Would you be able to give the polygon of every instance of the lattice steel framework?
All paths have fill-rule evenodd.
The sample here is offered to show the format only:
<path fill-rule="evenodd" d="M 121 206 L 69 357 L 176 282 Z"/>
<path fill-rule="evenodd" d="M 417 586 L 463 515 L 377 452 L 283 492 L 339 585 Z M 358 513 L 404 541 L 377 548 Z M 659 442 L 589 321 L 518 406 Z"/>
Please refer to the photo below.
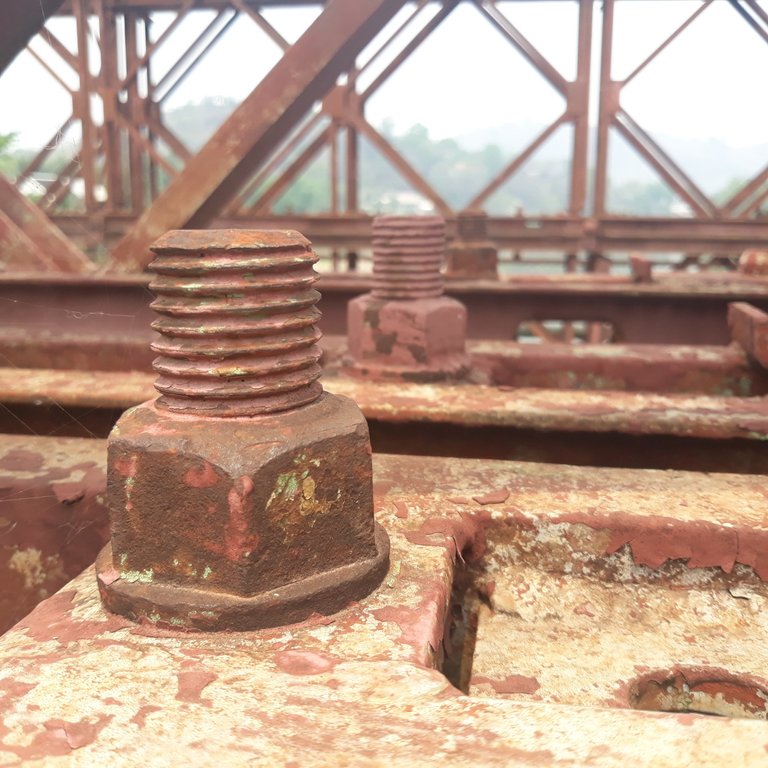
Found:
<path fill-rule="evenodd" d="M 26 45 L 41 11 L 74 16 L 78 46 L 73 50 L 47 28 L 28 49 L 72 98 L 72 110 L 55 135 L 79 126 L 80 148 L 48 185 L 37 209 L 8 183 L 0 181 L 0 243 L 14 255 L 7 262 L 17 269 L 43 268 L 82 272 L 91 265 L 65 235 L 78 236 L 78 246 L 108 246 L 107 268 L 118 271 L 139 271 L 147 263 L 147 245 L 167 228 L 217 226 L 296 226 L 319 245 L 356 248 L 369 241 L 369 219 L 360 209 L 359 144 L 364 136 L 406 181 L 452 223 L 457 213 L 389 140 L 366 119 L 366 102 L 441 24 L 462 0 L 370 0 L 328 0 L 314 24 L 292 46 L 262 14 L 264 6 L 299 5 L 293 0 L 70 0 L 40 5 L 11 0 L 14 24 L 4 26 L 0 48 L 8 53 L 0 66 Z M 479 210 L 562 125 L 573 126 L 572 157 L 567 208 L 556 216 L 491 216 L 488 233 L 501 247 L 599 253 L 614 250 L 670 250 L 732 254 L 768 240 L 768 221 L 758 215 L 768 196 L 768 165 L 724 203 L 715 204 L 621 104 L 622 90 L 714 2 L 706 0 L 623 80 L 612 79 L 614 0 L 602 2 L 602 40 L 599 72 L 591 71 L 594 0 L 578 1 L 576 78 L 569 80 L 515 27 L 505 6 L 493 0 L 464 0 L 473 3 L 484 17 L 564 99 L 565 109 L 473 196 L 466 210 Z M 194 154 L 162 120 L 162 105 L 241 16 L 249 19 L 282 50 L 282 57 L 198 153 Z M 691 210 L 687 218 L 660 218 L 613 216 L 607 207 L 608 149 L 612 130 L 621 134 Z M 275 216 L 273 204 L 326 147 L 330 153 L 330 210 L 321 216 Z M 167 46 L 185 18 L 202 8 L 215 11 L 212 19 L 170 66 L 156 67 L 156 54 Z M 734 10 L 768 43 L 768 14 L 758 0 L 730 0 Z M 595 168 L 588 167 L 590 81 L 597 76 L 600 80 Z M 38 152 L 16 180 L 17 188 L 41 167 L 56 144 L 55 137 Z M 60 210 L 76 179 L 82 180 L 82 212 L 69 214 Z M 371 50 L 370 42 L 404 8 L 408 10 L 392 34 Z M 152 34 L 152 18 L 155 11 L 173 11 L 174 19 L 158 36 Z M 76 88 L 39 51 L 47 47 L 79 82 Z M 94 53 L 87 41 L 95 32 L 100 66 L 94 75 Z M 366 86 L 358 84 L 373 64 L 381 70 Z M 440 6 L 425 24 L 422 13 Z"/>

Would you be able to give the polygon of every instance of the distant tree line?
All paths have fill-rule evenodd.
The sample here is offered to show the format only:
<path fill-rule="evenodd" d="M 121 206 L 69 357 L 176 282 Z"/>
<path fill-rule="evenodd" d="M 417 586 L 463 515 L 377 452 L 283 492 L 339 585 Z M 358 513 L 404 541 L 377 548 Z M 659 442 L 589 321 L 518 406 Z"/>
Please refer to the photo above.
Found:
<path fill-rule="evenodd" d="M 379 131 L 425 179 L 451 207 L 460 211 L 512 158 L 496 144 L 490 143 L 479 149 L 466 149 L 453 139 L 432 139 L 426 127 L 417 124 L 402 132 L 396 132 L 392 123 L 385 121 Z M 485 206 L 489 213 L 497 215 L 547 215 L 565 212 L 568 204 L 570 161 L 534 157 L 488 199 Z M 360 206 L 368 212 L 415 212 L 428 208 L 428 202 L 413 192 L 409 185 L 364 137 L 360 145 Z M 330 209 L 330 156 L 325 149 L 273 206 L 278 213 L 321 213 Z M 609 209 L 615 213 L 654 216 L 679 215 L 674 193 L 661 182 L 626 181 L 619 184 L 609 182 Z M 169 111 L 165 116 L 166 122 L 194 152 L 205 142 L 236 105 L 231 99 L 207 98 L 196 104 L 188 104 Z M 14 179 L 34 155 L 34 151 L 16 148 L 18 137 L 14 134 L 0 134 L 0 173 Z M 41 170 L 53 175 L 67 163 L 70 154 L 61 146 L 52 153 Z M 717 202 L 726 200 L 744 181 L 734 179 L 714 197 Z M 75 207 L 79 201 L 70 199 L 66 207 Z M 253 197 L 266 188 L 268 181 Z"/>

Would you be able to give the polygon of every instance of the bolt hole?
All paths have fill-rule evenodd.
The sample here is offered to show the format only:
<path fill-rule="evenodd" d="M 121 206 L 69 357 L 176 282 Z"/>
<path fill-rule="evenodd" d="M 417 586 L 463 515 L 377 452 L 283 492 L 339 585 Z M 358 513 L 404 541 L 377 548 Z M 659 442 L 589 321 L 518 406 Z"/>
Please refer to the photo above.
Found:
<path fill-rule="evenodd" d="M 630 687 L 630 705 L 633 709 L 671 713 L 689 713 L 703 715 L 768 720 L 768 692 L 755 683 L 720 670 L 696 670 L 679 670 L 646 675 Z"/>

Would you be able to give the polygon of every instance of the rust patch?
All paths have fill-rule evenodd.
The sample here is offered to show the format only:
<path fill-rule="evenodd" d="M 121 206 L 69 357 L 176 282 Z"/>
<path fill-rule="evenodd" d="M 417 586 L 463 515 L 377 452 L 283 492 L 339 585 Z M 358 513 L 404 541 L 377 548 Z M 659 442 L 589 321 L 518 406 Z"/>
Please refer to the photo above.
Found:
<path fill-rule="evenodd" d="M 510 496 L 510 491 L 506 488 L 501 488 L 487 493 L 480 496 L 474 496 L 473 500 L 479 504 L 484 505 L 504 503 Z"/>
<path fill-rule="evenodd" d="M 290 650 L 280 652 L 275 655 L 275 663 L 280 670 L 289 674 L 302 676 L 319 674 L 330 671 L 336 666 L 338 660 L 325 654 L 307 651 Z"/>
<path fill-rule="evenodd" d="M 393 503 L 396 509 L 395 513 L 398 518 L 403 519 L 407 519 L 408 515 L 408 508 L 404 502 L 400 501 L 394 501 Z"/>
<path fill-rule="evenodd" d="M 143 728 L 145 726 L 147 717 L 154 712 L 162 711 L 162 707 L 155 705 L 143 705 L 137 710 L 136 714 L 132 717 L 130 722 L 136 724 L 139 728 Z"/>
<path fill-rule="evenodd" d="M 59 731 L 63 731 L 65 741 L 72 750 L 78 749 L 87 746 L 95 741 L 101 731 L 112 719 L 113 715 L 100 715 L 95 723 L 85 720 L 75 722 L 71 722 L 60 720 L 49 720 L 44 723 L 44 727 L 50 732 L 55 733 Z"/>
<path fill-rule="evenodd" d="M 178 690 L 175 698 L 180 701 L 188 703 L 203 704 L 207 706 L 211 706 L 211 700 L 202 698 L 202 692 L 208 685 L 217 679 L 217 675 L 210 671 L 200 668 L 193 662 L 182 662 L 182 670 L 177 673 L 178 683 Z"/>
<path fill-rule="evenodd" d="M 520 694 L 531 695 L 536 693 L 540 689 L 540 684 L 536 678 L 517 674 L 512 674 L 501 680 L 496 680 L 482 676 L 474 676 L 472 679 L 472 685 L 486 683 L 491 685 L 497 694 Z"/>
<path fill-rule="evenodd" d="M 0 468 L 16 472 L 21 471 L 38 471 L 44 467 L 44 458 L 42 454 L 37 452 L 21 449 L 13 449 L 0 456 Z"/>

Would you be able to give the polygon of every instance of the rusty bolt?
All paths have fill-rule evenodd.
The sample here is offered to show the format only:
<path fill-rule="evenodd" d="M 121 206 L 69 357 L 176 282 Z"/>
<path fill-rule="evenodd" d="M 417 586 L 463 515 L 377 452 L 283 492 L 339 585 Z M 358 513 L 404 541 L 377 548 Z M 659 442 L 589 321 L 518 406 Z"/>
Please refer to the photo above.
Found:
<path fill-rule="evenodd" d="M 225 231 L 170 231 L 153 245 L 153 307 L 160 316 L 154 323 L 158 398 L 125 412 L 110 435 L 108 454 L 108 500 L 112 522 L 111 542 L 97 559 L 98 584 L 105 607 L 134 620 L 187 629 L 252 629 L 300 621 L 315 612 L 328 614 L 369 593 L 381 581 L 388 565 L 388 538 L 373 518 L 371 451 L 366 421 L 353 401 L 324 392 L 318 380 L 320 376 L 314 263 L 318 260 L 309 242 L 297 232 Z"/>
<path fill-rule="evenodd" d="M 373 222 L 373 290 L 352 300 L 348 307 L 348 356 L 346 370 L 355 375 L 377 378 L 389 378 L 416 381 L 435 381 L 461 377 L 468 371 L 468 361 L 465 353 L 466 311 L 461 303 L 444 295 L 441 268 L 445 253 L 445 223 L 441 217 L 395 216 L 379 216 Z"/>

